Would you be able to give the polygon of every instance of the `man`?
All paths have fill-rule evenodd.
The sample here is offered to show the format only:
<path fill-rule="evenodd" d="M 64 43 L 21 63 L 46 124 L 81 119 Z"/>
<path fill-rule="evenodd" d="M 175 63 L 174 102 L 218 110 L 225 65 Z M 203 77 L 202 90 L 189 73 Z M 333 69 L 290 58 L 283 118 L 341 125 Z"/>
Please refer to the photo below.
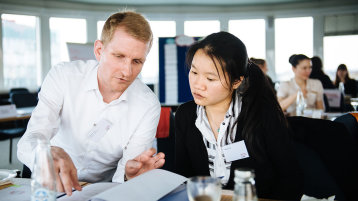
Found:
<path fill-rule="evenodd" d="M 33 165 L 34 152 L 37 138 L 44 136 L 50 140 L 52 154 L 54 161 L 58 191 L 64 191 L 70 196 L 73 188 L 81 190 L 78 180 L 93 182 L 106 181 L 123 182 L 151 169 L 161 167 L 164 163 L 164 153 L 159 153 L 153 157 L 156 149 L 148 149 L 152 146 L 160 114 L 160 104 L 154 93 L 136 77 L 142 68 L 152 44 L 152 33 L 149 25 L 143 16 L 133 12 L 119 12 L 109 17 L 105 23 L 102 32 L 101 40 L 95 41 L 94 50 L 97 61 L 78 61 L 61 63 L 51 69 L 43 83 L 39 97 L 39 103 L 33 112 L 26 132 L 18 144 L 18 158 L 31 169 Z"/>

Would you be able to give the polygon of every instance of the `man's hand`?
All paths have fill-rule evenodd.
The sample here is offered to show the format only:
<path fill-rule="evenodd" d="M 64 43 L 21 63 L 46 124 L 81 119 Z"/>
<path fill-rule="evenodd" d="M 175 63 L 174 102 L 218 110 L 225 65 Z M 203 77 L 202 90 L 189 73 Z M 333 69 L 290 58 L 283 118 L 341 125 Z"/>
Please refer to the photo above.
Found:
<path fill-rule="evenodd" d="M 56 178 L 56 184 L 58 193 L 59 192 L 63 192 L 65 191 L 68 196 L 72 195 L 72 188 L 76 188 L 75 189 L 80 191 L 82 189 L 78 181 L 77 174 L 77 170 L 74 165 L 70 157 L 62 148 L 54 146 L 51 147 L 51 152 L 53 159 Z"/>
<path fill-rule="evenodd" d="M 150 170 L 162 167 L 164 165 L 165 161 L 165 157 L 164 153 L 161 152 L 153 156 L 156 152 L 156 149 L 152 148 L 145 151 L 132 160 L 128 160 L 125 167 L 125 173 L 128 180 L 141 174 Z"/>

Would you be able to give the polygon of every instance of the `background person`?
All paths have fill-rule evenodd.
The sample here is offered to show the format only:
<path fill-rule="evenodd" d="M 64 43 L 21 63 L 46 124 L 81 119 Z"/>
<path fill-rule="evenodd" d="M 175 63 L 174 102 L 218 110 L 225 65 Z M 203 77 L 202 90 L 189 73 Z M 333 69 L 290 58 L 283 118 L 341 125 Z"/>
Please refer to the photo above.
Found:
<path fill-rule="evenodd" d="M 153 157 L 156 149 L 151 149 L 160 115 L 160 104 L 155 94 L 142 82 L 137 77 L 141 70 L 151 46 L 153 38 L 149 24 L 145 18 L 139 14 L 132 12 L 120 12 L 114 14 L 107 19 L 102 30 L 101 40 L 95 41 L 94 51 L 97 61 L 77 61 L 60 63 L 52 68 L 45 79 L 40 92 L 38 105 L 33 112 L 26 132 L 18 144 L 18 158 L 31 169 L 33 165 L 34 151 L 37 138 L 44 137 L 50 140 L 51 152 L 53 157 L 58 191 L 65 191 L 69 196 L 72 192 L 72 187 L 80 191 L 78 180 L 92 182 L 108 181 L 123 182 L 151 169 L 161 167 L 164 163 L 164 154 L 160 153 Z"/>
<path fill-rule="evenodd" d="M 335 82 L 334 84 L 336 88 L 339 88 L 339 83 L 342 82 L 344 83 L 344 91 L 346 95 L 350 95 L 352 97 L 357 97 L 357 87 L 356 80 L 350 78 L 348 70 L 346 65 L 344 64 L 340 64 L 337 69 L 336 73 L 336 77 Z"/>
<path fill-rule="evenodd" d="M 241 167 L 254 168 L 258 197 L 265 198 L 273 198 L 281 200 L 299 200 L 302 194 L 301 184 L 301 174 L 291 148 L 291 141 L 289 136 L 287 123 L 283 113 L 278 103 L 275 95 L 263 73 L 255 64 L 249 63 L 245 45 L 235 36 L 226 32 L 219 32 L 210 35 L 191 46 L 187 54 L 187 63 L 190 67 L 189 78 L 190 87 L 194 100 L 181 105 L 176 112 L 175 119 L 176 140 L 175 149 L 175 164 L 176 172 L 187 177 L 206 175 L 220 178 L 224 188 L 234 189 L 234 169 Z M 223 148 L 231 145 L 234 157 L 230 160 L 224 155 Z M 243 151 L 239 152 L 234 148 L 242 148 Z"/>
<path fill-rule="evenodd" d="M 312 71 L 310 58 L 305 55 L 301 54 L 294 54 L 289 58 L 289 62 L 292 66 L 294 77 L 289 81 L 281 82 L 279 87 L 277 91 L 277 97 L 281 107 L 283 111 L 287 111 L 287 113 L 293 113 L 296 108 L 296 99 L 298 91 L 302 91 L 304 97 L 305 97 L 307 108 L 318 109 L 324 109 L 323 96 L 323 88 L 321 82 L 318 80 L 309 78 L 311 71 Z"/>
<path fill-rule="evenodd" d="M 273 89 L 275 89 L 275 84 L 269 76 L 267 75 L 268 69 L 266 61 L 263 59 L 261 59 L 252 57 L 251 56 L 250 61 L 254 63 L 262 70 L 269 82 Z"/>
<path fill-rule="evenodd" d="M 317 56 L 315 56 L 311 58 L 312 67 L 312 71 L 309 78 L 316 79 L 320 80 L 324 89 L 334 89 L 335 87 L 333 84 L 333 83 L 329 77 L 323 72 L 323 68 L 321 59 Z"/>

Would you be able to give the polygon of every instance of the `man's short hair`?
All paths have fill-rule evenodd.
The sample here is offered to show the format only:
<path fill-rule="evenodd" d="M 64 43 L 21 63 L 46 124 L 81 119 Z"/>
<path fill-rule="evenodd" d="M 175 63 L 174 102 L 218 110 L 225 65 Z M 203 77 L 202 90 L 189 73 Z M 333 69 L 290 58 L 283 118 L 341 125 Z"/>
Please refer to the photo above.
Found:
<path fill-rule="evenodd" d="M 122 28 L 130 35 L 136 39 L 149 44 L 149 49 L 152 45 L 153 35 L 150 26 L 147 20 L 141 15 L 135 12 L 131 11 L 122 11 L 124 12 L 119 12 L 112 15 L 107 19 L 103 27 L 101 36 L 101 40 L 104 45 L 108 44 L 112 40 L 114 33 L 118 28 Z"/>

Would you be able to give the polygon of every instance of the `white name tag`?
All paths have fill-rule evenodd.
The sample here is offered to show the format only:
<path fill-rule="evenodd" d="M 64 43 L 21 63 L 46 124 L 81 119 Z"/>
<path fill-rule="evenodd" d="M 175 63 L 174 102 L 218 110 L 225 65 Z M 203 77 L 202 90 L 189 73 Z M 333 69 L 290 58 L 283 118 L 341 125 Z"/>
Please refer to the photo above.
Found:
<path fill-rule="evenodd" d="M 246 146 L 243 140 L 241 141 L 227 145 L 223 147 L 222 148 L 226 161 L 226 162 L 230 162 L 241 159 L 248 158 L 249 156 Z"/>
<path fill-rule="evenodd" d="M 102 119 L 94 125 L 94 126 L 90 131 L 88 135 L 91 140 L 94 141 L 100 140 L 107 132 L 110 128 L 111 128 L 112 124 L 109 120 L 105 119 Z"/>

